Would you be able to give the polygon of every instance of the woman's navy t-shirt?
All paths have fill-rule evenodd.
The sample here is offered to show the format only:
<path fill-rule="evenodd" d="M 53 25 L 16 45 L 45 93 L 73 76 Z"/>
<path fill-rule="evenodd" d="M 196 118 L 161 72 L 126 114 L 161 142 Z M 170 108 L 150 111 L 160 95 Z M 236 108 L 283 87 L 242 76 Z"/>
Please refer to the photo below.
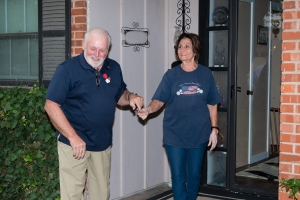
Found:
<path fill-rule="evenodd" d="M 180 65 L 169 70 L 165 74 L 152 99 L 160 101 L 166 104 L 163 123 L 163 143 L 173 146 L 184 148 L 198 148 L 203 143 L 208 142 L 211 131 L 211 127 L 210 114 L 207 105 L 217 105 L 220 101 L 220 97 L 218 93 L 212 73 L 208 68 L 199 64 L 195 70 L 191 72 L 187 72 L 182 69 Z"/>

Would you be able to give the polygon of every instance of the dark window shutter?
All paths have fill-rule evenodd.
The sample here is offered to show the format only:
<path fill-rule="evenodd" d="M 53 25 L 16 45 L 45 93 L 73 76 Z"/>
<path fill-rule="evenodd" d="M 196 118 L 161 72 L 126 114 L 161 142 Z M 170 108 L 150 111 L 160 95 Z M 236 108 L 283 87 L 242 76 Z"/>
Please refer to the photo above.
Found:
<path fill-rule="evenodd" d="M 68 58 L 70 58 L 70 36 L 71 26 L 70 22 L 71 18 L 71 0 L 40 0 L 39 3 L 39 11 L 41 11 L 39 14 L 39 45 L 39 63 L 40 69 L 39 78 L 39 82 L 46 87 L 48 86 L 53 75 L 58 65 Z"/>

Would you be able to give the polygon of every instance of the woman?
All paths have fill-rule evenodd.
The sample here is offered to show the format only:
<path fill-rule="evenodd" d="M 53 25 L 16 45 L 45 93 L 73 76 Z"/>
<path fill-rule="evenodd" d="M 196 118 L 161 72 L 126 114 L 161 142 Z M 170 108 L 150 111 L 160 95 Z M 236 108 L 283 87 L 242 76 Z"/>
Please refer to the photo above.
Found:
<path fill-rule="evenodd" d="M 138 114 L 142 119 L 146 119 L 149 114 L 157 111 L 166 103 L 163 124 L 163 141 L 170 165 L 171 170 L 173 195 L 175 200 L 196 200 L 200 184 L 201 169 L 203 157 L 206 150 L 206 146 L 210 146 L 210 150 L 216 148 L 218 131 L 217 122 L 217 104 L 221 101 L 211 71 L 207 68 L 197 63 L 201 53 L 201 48 L 200 39 L 198 35 L 190 33 L 183 33 L 178 39 L 175 48 L 176 55 L 183 63 L 171 69 L 166 72 L 152 99 L 151 103 L 147 107 L 140 110 Z"/>

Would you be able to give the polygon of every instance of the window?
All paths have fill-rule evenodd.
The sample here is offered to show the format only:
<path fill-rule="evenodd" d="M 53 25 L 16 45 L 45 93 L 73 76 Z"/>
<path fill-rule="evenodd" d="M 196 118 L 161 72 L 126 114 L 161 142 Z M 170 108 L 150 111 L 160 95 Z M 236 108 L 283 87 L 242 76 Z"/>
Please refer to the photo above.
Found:
<path fill-rule="evenodd" d="M 0 0 L 0 85 L 31 85 L 37 82 L 46 86 L 48 85 L 57 66 L 63 61 L 70 56 L 70 0 L 24 0 L 20 1 L 12 0 Z"/>
<path fill-rule="evenodd" d="M 16 80 L 21 79 L 29 79 L 38 80 L 38 9 L 37 0 L 18 1 L 8 0 L 0 0 L 0 32 L 1 36 L 0 45 L 0 79 L 12 79 Z"/>

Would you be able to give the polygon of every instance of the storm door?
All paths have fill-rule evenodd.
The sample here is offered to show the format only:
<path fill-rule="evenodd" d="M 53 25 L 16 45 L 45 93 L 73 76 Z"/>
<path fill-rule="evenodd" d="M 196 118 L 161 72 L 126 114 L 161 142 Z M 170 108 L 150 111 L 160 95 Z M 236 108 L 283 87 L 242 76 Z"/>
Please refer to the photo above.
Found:
<path fill-rule="evenodd" d="M 273 107 L 271 103 L 273 99 L 279 99 L 278 93 L 272 93 L 273 87 L 279 85 L 276 90 L 280 91 L 280 80 L 273 80 L 272 71 L 280 72 L 279 61 L 274 62 L 273 54 L 276 48 L 280 48 L 279 43 L 275 44 L 278 39 L 277 35 L 281 30 L 275 26 L 274 20 L 277 16 L 281 16 L 280 10 L 281 4 L 263 0 L 258 1 L 252 0 L 239 0 L 238 7 L 238 42 L 237 57 L 236 80 L 236 138 L 236 175 L 236 186 L 244 186 L 247 181 L 247 187 L 257 188 L 257 190 L 265 190 L 259 185 L 266 180 L 267 185 L 277 187 L 278 181 L 278 157 L 272 152 L 270 152 L 271 147 L 270 120 L 270 111 Z"/>

